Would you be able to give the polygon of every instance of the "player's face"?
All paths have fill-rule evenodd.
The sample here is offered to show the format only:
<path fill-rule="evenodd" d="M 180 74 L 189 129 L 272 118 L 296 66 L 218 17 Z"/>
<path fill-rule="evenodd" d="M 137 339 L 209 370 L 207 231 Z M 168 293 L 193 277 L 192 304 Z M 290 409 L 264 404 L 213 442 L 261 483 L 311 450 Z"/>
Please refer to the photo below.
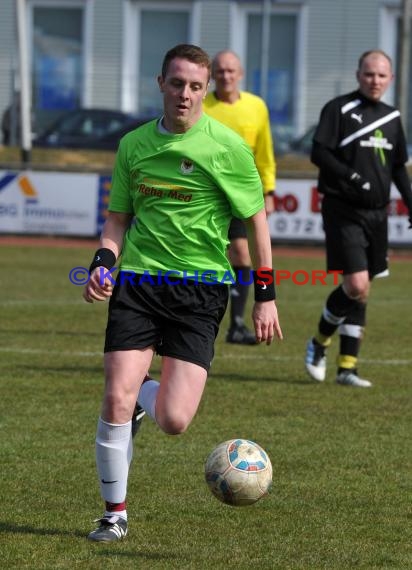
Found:
<path fill-rule="evenodd" d="M 234 54 L 228 53 L 224 53 L 217 56 L 214 61 L 213 68 L 213 73 L 212 75 L 215 82 L 215 87 L 218 97 L 221 95 L 230 95 L 239 91 L 239 82 L 243 76 L 243 71 L 239 59 Z"/>
<path fill-rule="evenodd" d="M 164 125 L 170 132 L 181 133 L 187 131 L 198 121 L 202 114 L 202 101 L 207 92 L 209 76 L 208 69 L 205 67 L 181 58 L 175 58 L 170 63 L 165 77 L 159 76 L 158 81 L 160 89 L 163 94 L 164 108 Z"/>
<path fill-rule="evenodd" d="M 367 98 L 372 101 L 379 101 L 382 97 L 393 79 L 393 75 L 391 65 L 387 58 L 380 54 L 371 54 L 364 59 L 360 68 L 357 72 L 357 77 L 361 93 Z"/>

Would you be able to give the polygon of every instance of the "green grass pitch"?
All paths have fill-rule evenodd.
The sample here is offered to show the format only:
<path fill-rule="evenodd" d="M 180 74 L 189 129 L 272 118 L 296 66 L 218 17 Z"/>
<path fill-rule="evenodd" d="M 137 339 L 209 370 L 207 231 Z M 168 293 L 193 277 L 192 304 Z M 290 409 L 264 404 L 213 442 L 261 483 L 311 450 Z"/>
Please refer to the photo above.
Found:
<path fill-rule="evenodd" d="M 2 245 L 0 251 L 1 268 L 0 357 L 1 361 L 0 400 L 0 495 L 2 502 L 0 522 L 0 549 L 3 568 L 13 569 L 209 569 L 247 569 L 252 568 L 290 570 L 406 569 L 412 567 L 412 371 L 412 310 L 411 293 L 412 261 L 405 259 L 391 262 L 391 276 L 373 283 L 359 372 L 375 384 L 370 390 L 341 387 L 334 383 L 336 340 L 330 349 L 327 381 L 320 385 L 306 379 L 303 364 L 305 342 L 313 333 L 326 295 L 334 285 L 300 286 L 285 280 L 278 288 L 278 306 L 285 339 L 270 346 L 242 347 L 224 344 L 227 315 L 216 343 L 216 355 L 200 409 L 188 432 L 178 437 L 166 436 L 146 418 L 136 440 L 128 494 L 129 534 L 125 541 L 113 545 L 92 544 L 84 538 L 102 512 L 94 461 L 94 439 L 102 392 L 102 350 L 107 304 L 88 305 L 81 300 L 81 288 L 71 284 L 67 275 L 73 266 L 88 266 L 93 251 L 79 247 L 40 248 Z M 274 468 L 272 493 L 251 507 L 233 508 L 219 503 L 208 491 L 203 474 L 205 458 L 217 443 L 233 437 L 253 439 L 267 450 Z M 311 271 L 325 268 L 322 257 L 275 255 L 275 265 L 281 269 Z M 155 359 L 151 372 L 159 374 L 160 361 Z"/>

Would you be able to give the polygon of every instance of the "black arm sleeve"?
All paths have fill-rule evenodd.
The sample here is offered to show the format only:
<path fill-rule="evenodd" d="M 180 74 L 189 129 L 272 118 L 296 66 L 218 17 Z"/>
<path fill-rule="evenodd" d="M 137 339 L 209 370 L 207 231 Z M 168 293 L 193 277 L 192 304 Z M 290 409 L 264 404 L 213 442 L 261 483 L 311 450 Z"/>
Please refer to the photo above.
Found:
<path fill-rule="evenodd" d="M 400 193 L 404 202 L 407 207 L 409 211 L 410 216 L 412 217 L 412 195 L 411 184 L 407 170 L 405 165 L 399 165 L 394 167 L 392 174 L 393 181 Z"/>
<path fill-rule="evenodd" d="M 354 171 L 345 164 L 339 161 L 334 155 L 331 150 L 314 140 L 313 143 L 311 155 L 311 161 L 317 166 L 322 169 L 330 175 L 347 180 L 348 180 Z"/>

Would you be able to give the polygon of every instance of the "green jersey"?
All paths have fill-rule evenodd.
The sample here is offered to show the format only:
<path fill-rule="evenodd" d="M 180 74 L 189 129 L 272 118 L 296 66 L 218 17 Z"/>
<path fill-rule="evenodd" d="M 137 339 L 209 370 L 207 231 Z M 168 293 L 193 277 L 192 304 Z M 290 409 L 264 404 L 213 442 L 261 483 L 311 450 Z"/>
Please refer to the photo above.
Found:
<path fill-rule="evenodd" d="M 125 235 L 120 268 L 125 271 L 158 275 L 173 271 L 178 278 L 181 274 L 194 275 L 211 271 L 219 281 L 232 272 L 226 253 L 228 229 L 232 217 L 248 218 L 264 207 L 262 184 L 254 162 L 253 154 L 241 137 L 232 130 L 204 114 L 196 124 L 184 134 L 160 133 L 156 121 L 152 121 L 125 135 L 120 142 L 113 174 L 109 210 L 113 212 L 129 213 L 135 216 Z"/>

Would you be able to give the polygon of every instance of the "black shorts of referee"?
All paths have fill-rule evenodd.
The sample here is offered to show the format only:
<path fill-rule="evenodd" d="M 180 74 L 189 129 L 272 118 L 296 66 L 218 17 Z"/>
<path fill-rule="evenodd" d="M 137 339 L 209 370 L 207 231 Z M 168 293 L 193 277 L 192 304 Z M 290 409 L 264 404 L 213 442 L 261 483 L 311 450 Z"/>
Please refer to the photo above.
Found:
<path fill-rule="evenodd" d="M 206 284 L 202 282 L 174 279 L 172 284 L 156 277 L 150 280 L 147 275 L 143 276 L 120 271 L 110 299 L 104 351 L 108 352 L 120 350 L 141 349 L 153 346 L 158 355 L 167 356 L 199 365 L 208 371 L 214 356 L 214 345 L 221 321 L 227 308 L 229 292 L 229 286 L 225 284 Z"/>
<path fill-rule="evenodd" d="M 375 209 L 357 208 L 338 199 L 325 195 L 322 201 L 322 213 L 326 241 L 327 269 L 331 271 L 342 270 L 344 275 L 367 270 L 371 278 L 379 274 L 385 274 L 388 269 L 387 259 L 388 239 L 388 227 L 386 207 Z"/>

